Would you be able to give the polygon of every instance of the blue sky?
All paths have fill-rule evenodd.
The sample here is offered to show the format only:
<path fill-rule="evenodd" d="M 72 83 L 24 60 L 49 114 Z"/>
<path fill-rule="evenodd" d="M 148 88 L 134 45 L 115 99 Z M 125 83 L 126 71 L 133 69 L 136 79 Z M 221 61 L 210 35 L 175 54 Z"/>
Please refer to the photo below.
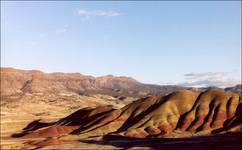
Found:
<path fill-rule="evenodd" d="M 4 67 L 13 67 L 23 69 L 36 69 L 48 72 L 77 72 L 97 76 L 107 75 L 107 74 L 131 76 L 142 82 L 160 84 L 177 84 L 187 86 L 206 86 L 210 85 L 225 86 L 235 84 L 240 82 L 241 70 L 241 1 L 235 1 L 231 2 L 227 1 L 213 2 L 209 1 L 199 2 L 195 1 L 151 2 L 140 2 L 136 1 L 130 2 L 115 2 L 107 1 L 99 2 L 95 1 L 89 2 L 82 1 L 60 2 L 1 2 L 1 65 Z"/>

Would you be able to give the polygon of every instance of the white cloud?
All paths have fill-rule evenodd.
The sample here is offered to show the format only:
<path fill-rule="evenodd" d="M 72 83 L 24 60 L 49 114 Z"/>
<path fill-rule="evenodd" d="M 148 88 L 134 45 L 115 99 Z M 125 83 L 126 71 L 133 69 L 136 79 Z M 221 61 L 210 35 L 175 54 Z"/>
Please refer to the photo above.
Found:
<path fill-rule="evenodd" d="M 87 19 L 88 18 L 92 16 L 101 16 L 112 17 L 119 16 L 120 14 L 119 12 L 113 11 L 112 10 L 106 11 L 101 10 L 89 11 L 81 9 L 79 11 L 78 9 L 78 14 L 83 17 Z"/>
<path fill-rule="evenodd" d="M 224 76 L 230 74 L 230 72 L 201 72 L 199 73 L 192 73 L 184 74 L 185 77 L 195 78 L 200 77 L 209 77 L 220 76 Z"/>
<path fill-rule="evenodd" d="M 179 83 L 177 84 L 181 86 L 194 87 L 208 87 L 210 86 L 223 87 L 221 88 L 226 87 L 233 86 L 237 84 L 241 84 L 241 79 L 238 79 L 240 78 L 238 75 L 238 78 L 234 78 L 232 76 L 233 73 L 231 72 L 205 72 L 201 73 L 193 73 L 185 74 L 185 82 Z"/>

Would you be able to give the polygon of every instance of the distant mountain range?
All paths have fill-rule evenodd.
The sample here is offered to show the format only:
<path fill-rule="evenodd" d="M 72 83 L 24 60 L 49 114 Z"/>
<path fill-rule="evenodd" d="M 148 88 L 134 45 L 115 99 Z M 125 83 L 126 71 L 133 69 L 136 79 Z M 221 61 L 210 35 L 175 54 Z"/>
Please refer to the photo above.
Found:
<path fill-rule="evenodd" d="M 86 95 L 93 93 L 103 93 L 112 95 L 116 95 L 118 93 L 124 95 L 140 96 L 145 95 L 159 95 L 177 90 L 183 88 L 176 86 L 163 86 L 148 84 L 143 84 L 132 78 L 123 76 L 117 77 L 110 75 L 100 77 L 96 77 L 91 76 L 83 75 L 79 73 L 44 73 L 40 71 L 34 70 L 28 70 L 30 71 L 16 69 L 12 68 L 1 68 L 1 95 L 7 96 L 10 95 L 14 95 L 30 93 L 50 93 L 67 92 L 71 92 Z"/>
<path fill-rule="evenodd" d="M 139 98 L 144 97 L 151 95 L 160 96 L 173 92 L 179 89 L 186 89 L 205 90 L 208 88 L 202 88 L 198 89 L 192 88 L 188 88 L 176 86 L 166 86 L 147 84 L 141 83 L 134 79 L 130 77 L 121 76 L 117 77 L 110 75 L 100 77 L 96 77 L 85 75 L 78 73 L 46 73 L 36 70 L 22 70 L 11 68 L 1 68 L 1 97 L 5 99 L 20 99 L 25 97 L 29 95 L 41 96 L 46 95 L 45 98 L 47 100 L 49 95 L 59 95 L 64 95 L 64 96 L 72 94 L 77 95 L 88 96 L 98 94 L 102 94 L 111 96 L 117 98 L 121 100 L 127 97 Z M 241 92 L 241 85 L 238 85 L 234 87 L 229 87 L 224 90 L 228 91 Z"/>

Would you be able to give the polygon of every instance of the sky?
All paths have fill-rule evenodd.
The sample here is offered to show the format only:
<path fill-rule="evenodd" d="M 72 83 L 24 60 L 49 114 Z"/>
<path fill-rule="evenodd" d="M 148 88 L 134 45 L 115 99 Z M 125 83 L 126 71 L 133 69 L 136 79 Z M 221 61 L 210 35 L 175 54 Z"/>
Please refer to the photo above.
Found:
<path fill-rule="evenodd" d="M 132 77 L 143 83 L 160 84 L 170 84 L 199 87 L 200 86 L 232 86 L 241 82 L 241 1 L 174 1 L 170 2 L 162 1 L 125 1 L 121 2 L 103 1 L 93 1 L 89 2 L 85 1 L 63 1 L 59 2 L 55 1 L 50 1 L 44 2 L 38 1 L 1 1 L 1 67 L 12 67 L 20 69 L 30 69 L 41 70 L 45 72 L 79 72 L 86 75 L 101 76 L 109 74 L 117 76 L 127 76 Z"/>

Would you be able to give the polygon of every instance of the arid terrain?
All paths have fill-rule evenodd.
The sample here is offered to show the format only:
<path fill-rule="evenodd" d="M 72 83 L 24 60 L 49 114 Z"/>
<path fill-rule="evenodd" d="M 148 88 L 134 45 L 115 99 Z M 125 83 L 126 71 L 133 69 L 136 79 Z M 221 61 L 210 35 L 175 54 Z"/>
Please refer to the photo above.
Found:
<path fill-rule="evenodd" d="M 95 77 L 83 75 L 76 73 L 44 73 L 40 71 L 28 71 L 9 68 L 1 68 L 1 148 L 4 149 L 76 149 L 120 149 L 124 148 L 131 149 L 148 149 L 167 148 L 178 149 L 182 147 L 184 149 L 241 149 L 242 112 L 241 89 L 241 85 L 221 89 L 213 88 L 197 89 L 172 86 L 163 86 L 144 84 L 137 81 L 129 77 L 116 77 L 111 75 L 100 77 Z"/>

